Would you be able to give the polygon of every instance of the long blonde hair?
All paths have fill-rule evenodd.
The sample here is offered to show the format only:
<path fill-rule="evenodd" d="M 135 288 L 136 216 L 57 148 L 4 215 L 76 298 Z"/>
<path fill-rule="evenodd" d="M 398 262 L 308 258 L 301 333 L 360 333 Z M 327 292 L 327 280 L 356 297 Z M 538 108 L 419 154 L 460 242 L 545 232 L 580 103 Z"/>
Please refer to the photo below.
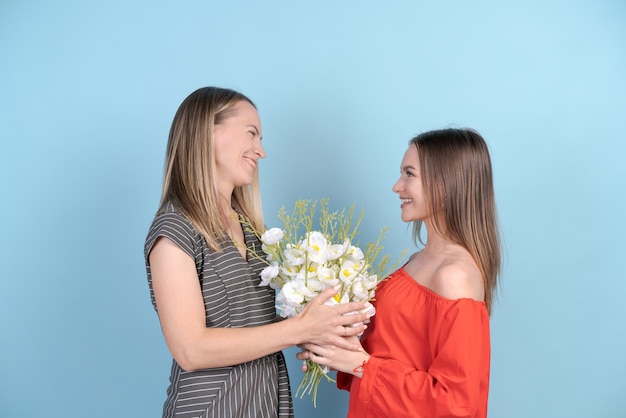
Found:
<path fill-rule="evenodd" d="M 485 294 L 483 299 L 490 313 L 498 283 L 501 259 L 500 252 L 500 240 L 497 219 L 491 162 L 487 145 L 481 135 L 472 129 L 456 129 L 451 128 L 426 132 L 411 139 L 410 144 L 417 147 L 425 196 L 433 217 L 433 227 L 437 233 L 462 246 L 471 254 L 483 275 Z M 417 220 L 413 226 L 413 240 L 422 242 L 420 234 L 422 222 Z"/>
<path fill-rule="evenodd" d="M 193 225 L 204 237 L 209 248 L 215 251 L 221 251 L 220 238 L 226 236 L 226 229 L 221 220 L 230 214 L 220 214 L 219 198 L 215 177 L 214 127 L 230 116 L 238 102 L 245 101 L 256 107 L 252 101 L 244 95 L 233 90 L 215 87 L 204 87 L 193 92 L 181 103 L 174 117 L 169 134 L 166 155 L 163 186 L 159 212 L 163 211 L 168 203 L 172 203 Z M 251 223 L 256 230 L 263 230 L 263 217 L 258 176 L 258 171 L 251 185 L 235 188 L 232 195 L 232 203 Z"/>

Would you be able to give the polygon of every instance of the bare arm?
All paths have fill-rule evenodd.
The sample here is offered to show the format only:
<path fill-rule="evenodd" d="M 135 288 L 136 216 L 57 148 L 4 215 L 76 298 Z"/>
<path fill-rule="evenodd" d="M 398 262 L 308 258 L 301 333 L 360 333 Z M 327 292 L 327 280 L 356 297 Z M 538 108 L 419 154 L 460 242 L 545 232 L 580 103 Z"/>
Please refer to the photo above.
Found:
<path fill-rule="evenodd" d="M 205 324 L 205 309 L 194 261 L 171 240 L 161 236 L 154 245 L 149 256 L 153 288 L 162 329 L 168 348 L 179 365 L 186 370 L 221 367 L 246 362 L 307 341 L 323 344 L 335 344 L 349 350 L 356 350 L 361 346 L 342 338 L 342 335 L 355 335 L 363 331 L 363 325 L 344 329 L 344 325 L 362 322 L 367 318 L 364 314 L 342 316 L 344 313 L 364 309 L 364 303 L 354 303 L 330 307 L 323 304 L 338 290 L 328 289 L 311 301 L 297 317 L 259 327 L 237 328 L 207 328 Z"/>

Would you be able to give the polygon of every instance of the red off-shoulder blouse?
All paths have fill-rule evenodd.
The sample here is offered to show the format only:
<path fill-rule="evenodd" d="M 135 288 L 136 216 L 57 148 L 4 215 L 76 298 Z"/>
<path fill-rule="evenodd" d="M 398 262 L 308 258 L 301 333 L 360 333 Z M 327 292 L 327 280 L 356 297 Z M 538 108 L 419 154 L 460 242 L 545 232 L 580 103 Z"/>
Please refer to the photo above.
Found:
<path fill-rule="evenodd" d="M 490 362 L 490 336 L 488 312 L 484 303 L 468 298 L 454 300 L 446 299 L 418 283 L 402 267 L 378 286 L 375 298 L 376 315 L 361 339 L 363 347 L 372 356 L 365 366 L 362 378 L 339 372 L 337 376 L 337 387 L 350 391 L 349 418 L 390 417 L 430 418 L 459 417 L 485 418 L 487 414 Z"/>

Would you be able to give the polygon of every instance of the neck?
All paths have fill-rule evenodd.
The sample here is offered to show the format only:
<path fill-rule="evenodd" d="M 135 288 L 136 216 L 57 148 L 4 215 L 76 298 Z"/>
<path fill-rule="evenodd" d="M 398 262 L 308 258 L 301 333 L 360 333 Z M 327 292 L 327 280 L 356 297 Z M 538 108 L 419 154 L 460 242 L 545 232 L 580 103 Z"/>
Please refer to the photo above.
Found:
<path fill-rule="evenodd" d="M 220 216 L 223 223 L 223 225 L 228 225 L 232 216 L 233 209 L 232 208 L 232 204 L 231 195 L 226 195 L 220 194 L 219 205 Z"/>
<path fill-rule="evenodd" d="M 452 245 L 454 245 L 454 243 L 440 234 L 435 231 L 429 223 L 425 223 L 427 234 L 427 238 L 426 243 L 422 251 L 429 252 L 443 252 Z"/>

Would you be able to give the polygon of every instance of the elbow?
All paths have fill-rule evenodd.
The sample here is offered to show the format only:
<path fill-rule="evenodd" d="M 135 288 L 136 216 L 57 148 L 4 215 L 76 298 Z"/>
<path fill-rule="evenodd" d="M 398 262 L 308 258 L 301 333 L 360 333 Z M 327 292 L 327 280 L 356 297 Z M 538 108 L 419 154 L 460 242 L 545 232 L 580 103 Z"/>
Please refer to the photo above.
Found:
<path fill-rule="evenodd" d="M 191 372 L 199 370 L 202 368 L 196 363 L 187 359 L 174 356 L 174 359 L 183 371 L 187 372 Z"/>
<path fill-rule="evenodd" d="M 178 365 L 186 372 L 191 372 L 207 368 L 208 366 L 206 362 L 202 362 L 201 357 L 196 353 L 190 350 L 183 347 L 176 349 L 170 349 L 170 352 Z"/>

